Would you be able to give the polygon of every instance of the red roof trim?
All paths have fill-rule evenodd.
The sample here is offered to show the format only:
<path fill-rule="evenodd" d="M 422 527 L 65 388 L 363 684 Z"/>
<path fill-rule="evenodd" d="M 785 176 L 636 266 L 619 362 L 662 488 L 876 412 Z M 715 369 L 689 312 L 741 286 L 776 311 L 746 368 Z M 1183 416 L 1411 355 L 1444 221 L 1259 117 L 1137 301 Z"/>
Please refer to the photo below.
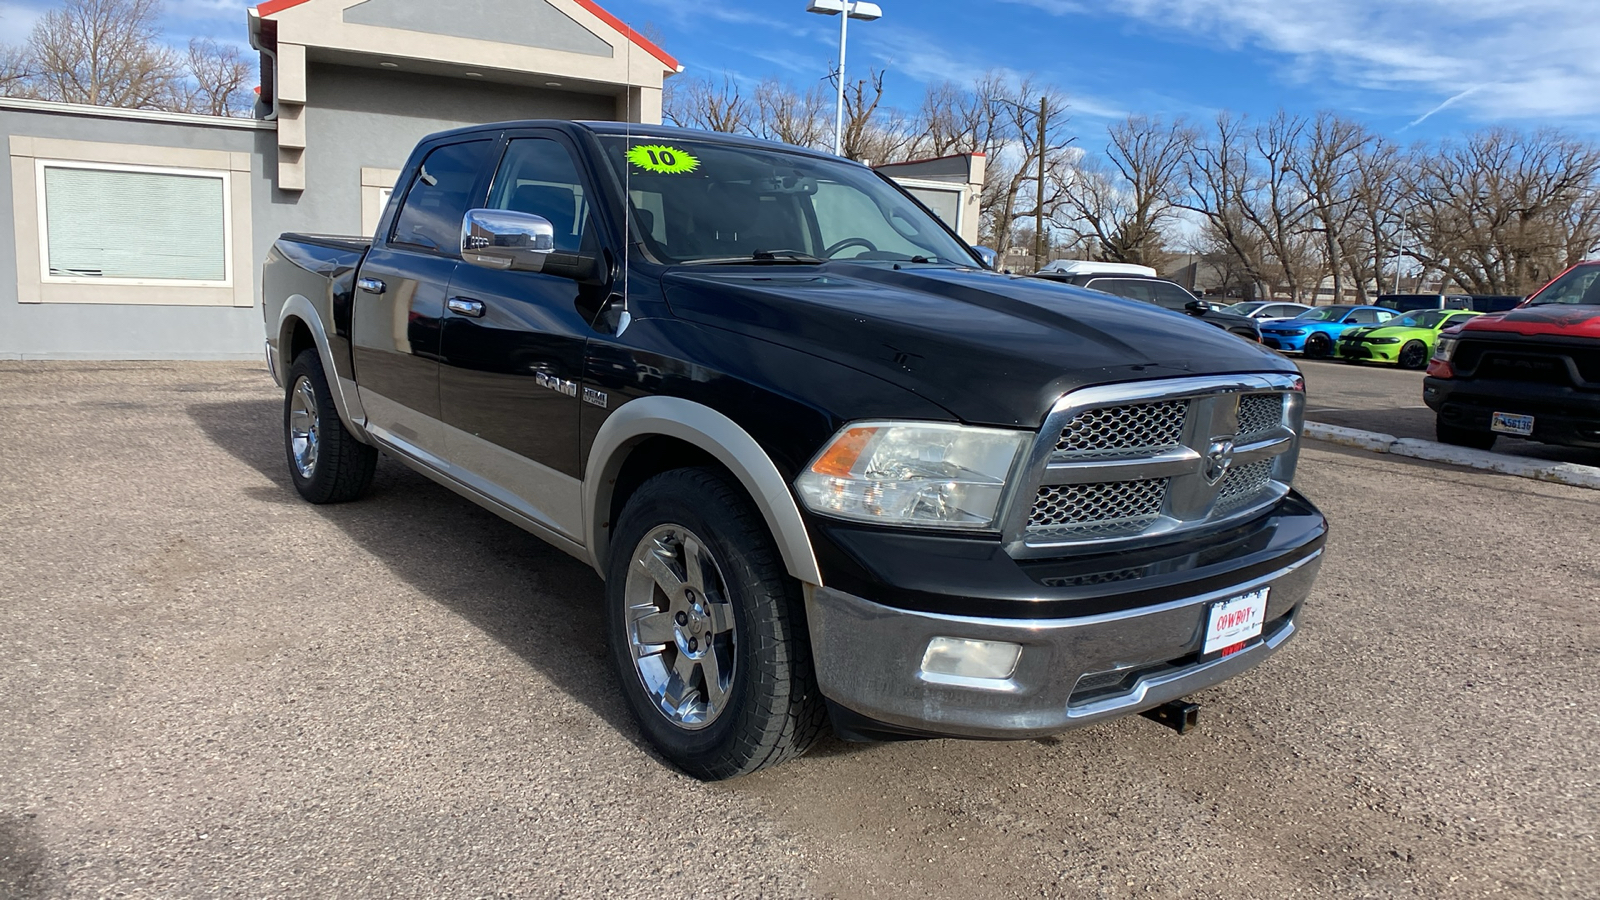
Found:
<path fill-rule="evenodd" d="M 594 0 L 576 0 L 578 4 L 596 16 L 656 58 L 674 73 L 681 69 L 677 59 L 640 34 L 602 7 Z"/>
<path fill-rule="evenodd" d="M 575 0 L 579 5 L 649 53 L 673 72 L 678 72 L 680 65 L 677 59 L 643 36 L 602 7 L 594 0 Z M 257 6 L 256 10 L 260 16 L 269 16 L 303 4 L 310 0 L 268 0 Z"/>

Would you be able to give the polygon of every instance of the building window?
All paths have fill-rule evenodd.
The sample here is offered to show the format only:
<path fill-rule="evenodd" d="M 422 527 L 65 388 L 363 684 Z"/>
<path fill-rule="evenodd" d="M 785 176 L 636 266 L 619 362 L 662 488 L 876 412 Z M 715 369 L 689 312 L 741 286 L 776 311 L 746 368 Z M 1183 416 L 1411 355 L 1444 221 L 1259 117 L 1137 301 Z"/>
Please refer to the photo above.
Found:
<path fill-rule="evenodd" d="M 232 283 L 230 173 L 225 171 L 176 169 L 37 160 L 43 282 L 226 287 Z"/>

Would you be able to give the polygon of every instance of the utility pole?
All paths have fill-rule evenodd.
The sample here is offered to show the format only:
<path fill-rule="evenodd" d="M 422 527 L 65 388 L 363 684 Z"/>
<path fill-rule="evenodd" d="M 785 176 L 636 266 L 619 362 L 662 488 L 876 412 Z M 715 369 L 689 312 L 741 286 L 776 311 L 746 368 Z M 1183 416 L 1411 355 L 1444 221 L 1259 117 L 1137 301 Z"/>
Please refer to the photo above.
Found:
<path fill-rule="evenodd" d="M 1048 98 L 1042 95 L 1040 100 L 1038 150 L 1038 181 L 1036 203 L 1036 223 L 1035 272 L 1041 269 L 1050 262 L 1045 258 L 1046 247 L 1044 218 L 1044 205 L 1046 178 L 1046 155 L 1048 112 Z"/>

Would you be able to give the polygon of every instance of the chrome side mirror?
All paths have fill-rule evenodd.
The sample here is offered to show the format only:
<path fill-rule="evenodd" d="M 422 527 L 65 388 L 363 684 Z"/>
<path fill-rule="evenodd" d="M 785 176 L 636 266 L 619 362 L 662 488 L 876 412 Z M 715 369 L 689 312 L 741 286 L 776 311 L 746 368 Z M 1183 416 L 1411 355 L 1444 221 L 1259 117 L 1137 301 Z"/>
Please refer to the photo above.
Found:
<path fill-rule="evenodd" d="M 973 249 L 983 263 L 984 267 L 990 270 L 995 270 L 998 264 L 998 253 L 991 248 L 978 246 Z"/>
<path fill-rule="evenodd" d="M 464 218 L 461 239 L 461 257 L 468 263 L 485 268 L 511 271 L 542 272 L 549 257 L 554 250 L 554 229 L 551 221 L 537 215 L 505 210 L 473 209 Z"/>

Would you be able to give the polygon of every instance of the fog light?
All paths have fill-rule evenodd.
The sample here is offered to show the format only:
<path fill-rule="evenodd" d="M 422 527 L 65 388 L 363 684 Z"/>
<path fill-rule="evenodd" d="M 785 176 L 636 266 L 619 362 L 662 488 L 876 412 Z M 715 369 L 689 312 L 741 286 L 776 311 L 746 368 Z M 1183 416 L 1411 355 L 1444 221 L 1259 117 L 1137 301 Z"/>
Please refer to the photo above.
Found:
<path fill-rule="evenodd" d="M 924 655 L 922 671 L 929 675 L 968 679 L 1003 680 L 1010 678 L 1015 672 L 1022 648 L 1019 644 L 939 637 L 931 641 Z"/>

